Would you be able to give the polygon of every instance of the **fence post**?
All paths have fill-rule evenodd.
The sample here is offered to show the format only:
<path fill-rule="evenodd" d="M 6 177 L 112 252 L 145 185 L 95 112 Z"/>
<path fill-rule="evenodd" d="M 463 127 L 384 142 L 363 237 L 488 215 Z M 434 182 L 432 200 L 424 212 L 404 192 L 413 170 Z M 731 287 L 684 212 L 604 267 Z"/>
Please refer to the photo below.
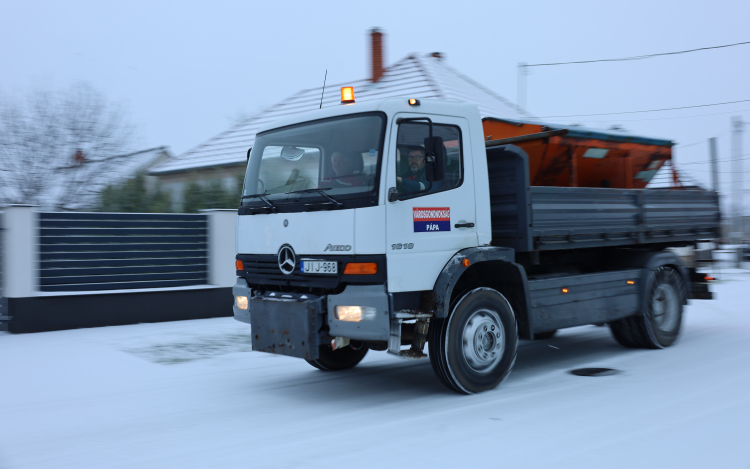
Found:
<path fill-rule="evenodd" d="M 0 256 L 2 263 L 0 270 L 3 274 L 2 296 L 9 298 L 23 298 L 35 296 L 39 289 L 38 271 L 39 267 L 39 216 L 33 205 L 11 205 L 5 207 L 2 219 L 3 237 L 2 252 Z"/>
<path fill-rule="evenodd" d="M 8 331 L 8 323 L 10 319 L 10 314 L 8 308 L 8 302 L 3 293 L 4 281 L 3 271 L 4 265 L 3 260 L 5 255 L 3 245 L 4 247 L 3 238 L 4 224 L 3 222 L 4 214 L 2 210 L 0 210 L 0 331 Z"/>
<path fill-rule="evenodd" d="M 208 284 L 224 287 L 233 287 L 236 281 L 235 260 L 235 245 L 237 210 L 228 210 L 217 209 L 204 211 L 208 217 Z"/>

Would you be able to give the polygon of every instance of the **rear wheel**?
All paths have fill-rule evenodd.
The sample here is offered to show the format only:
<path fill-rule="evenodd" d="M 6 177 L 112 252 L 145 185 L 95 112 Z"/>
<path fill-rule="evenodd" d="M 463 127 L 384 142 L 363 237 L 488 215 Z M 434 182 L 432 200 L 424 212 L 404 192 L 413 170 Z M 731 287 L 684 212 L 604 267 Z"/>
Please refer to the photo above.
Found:
<path fill-rule="evenodd" d="M 679 333 L 682 320 L 683 306 L 687 297 L 687 290 L 681 275 L 674 268 L 664 266 L 653 271 L 651 284 L 647 292 L 645 306 L 643 314 L 624 318 L 610 323 L 610 327 L 614 337 L 623 346 L 634 348 L 663 348 L 671 345 L 676 339 Z"/>
<path fill-rule="evenodd" d="M 305 360 L 311 365 L 323 371 L 338 371 L 353 368 L 364 358 L 369 348 L 364 343 L 352 341 L 349 345 L 333 351 L 330 345 L 326 344 L 319 347 L 319 358 L 314 360 Z"/>
<path fill-rule="evenodd" d="M 429 355 L 434 372 L 447 387 L 461 393 L 471 394 L 493 389 L 507 377 L 515 360 L 518 337 L 515 317 L 509 303 L 501 293 L 488 288 L 477 288 L 465 294 L 456 304 L 448 318 L 431 321 L 429 333 Z"/>

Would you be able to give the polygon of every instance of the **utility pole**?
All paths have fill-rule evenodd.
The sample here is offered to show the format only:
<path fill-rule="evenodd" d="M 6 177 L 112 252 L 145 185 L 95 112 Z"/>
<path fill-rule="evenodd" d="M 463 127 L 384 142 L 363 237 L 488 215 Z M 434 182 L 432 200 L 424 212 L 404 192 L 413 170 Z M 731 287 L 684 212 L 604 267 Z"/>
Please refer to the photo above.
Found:
<path fill-rule="evenodd" d="M 517 97 L 516 106 L 526 111 L 526 77 L 528 73 L 526 63 L 519 63 L 517 70 Z"/>
<path fill-rule="evenodd" d="M 709 138 L 710 157 L 711 161 L 712 181 L 712 187 L 714 191 L 718 193 L 719 189 L 718 174 L 718 169 L 716 137 Z"/>
<path fill-rule="evenodd" d="M 743 183 L 742 146 L 743 123 L 740 116 L 732 116 L 732 157 L 733 199 L 732 242 L 734 244 L 739 244 L 744 236 L 743 223 L 743 193 L 742 189 Z"/>

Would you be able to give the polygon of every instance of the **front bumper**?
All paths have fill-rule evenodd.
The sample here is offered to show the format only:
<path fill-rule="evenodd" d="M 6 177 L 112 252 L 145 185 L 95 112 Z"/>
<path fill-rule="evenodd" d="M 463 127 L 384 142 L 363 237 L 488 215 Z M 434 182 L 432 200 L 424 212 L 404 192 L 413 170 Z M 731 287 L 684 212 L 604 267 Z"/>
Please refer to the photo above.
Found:
<path fill-rule="evenodd" d="M 248 299 L 252 297 L 252 291 L 247 285 L 246 281 L 242 278 L 238 278 L 235 285 L 233 286 L 232 290 L 234 297 L 239 296 L 244 296 L 248 298 Z M 250 324 L 250 314 L 249 309 L 242 309 L 238 308 L 235 300 L 233 304 L 233 310 L 234 316 L 236 320 Z"/>
<path fill-rule="evenodd" d="M 334 337 L 346 337 L 358 340 L 381 341 L 387 341 L 390 335 L 389 306 L 389 298 L 384 285 L 348 285 L 340 295 L 327 295 L 327 321 L 330 331 L 330 335 Z M 357 322 L 340 321 L 335 318 L 334 312 L 335 306 L 363 306 L 374 307 L 378 312 L 373 320 Z"/>
<path fill-rule="evenodd" d="M 318 359 L 318 346 L 326 343 L 333 337 L 346 337 L 350 339 L 365 341 L 387 341 L 390 336 L 389 298 L 384 285 L 348 285 L 342 293 L 320 297 L 310 294 L 295 294 L 275 292 L 266 292 L 262 294 L 249 288 L 244 279 L 239 279 L 233 289 L 233 294 L 248 297 L 248 310 L 233 307 L 235 319 L 252 325 L 252 350 L 308 359 Z M 378 310 L 375 318 L 367 321 L 355 322 L 340 321 L 335 318 L 334 312 L 335 306 L 369 306 Z"/>

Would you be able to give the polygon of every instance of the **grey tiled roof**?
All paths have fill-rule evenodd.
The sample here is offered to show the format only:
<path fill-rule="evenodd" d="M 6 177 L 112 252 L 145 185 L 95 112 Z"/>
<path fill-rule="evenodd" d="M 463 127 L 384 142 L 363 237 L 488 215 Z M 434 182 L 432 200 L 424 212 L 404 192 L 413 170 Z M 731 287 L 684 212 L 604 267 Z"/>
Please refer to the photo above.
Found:
<path fill-rule="evenodd" d="M 530 115 L 503 98 L 448 66 L 444 59 L 430 56 L 422 57 L 411 55 L 389 67 L 377 84 L 367 79 L 336 85 L 327 85 L 322 105 L 326 107 L 338 106 L 340 102 L 340 86 L 354 86 L 358 102 L 393 97 L 435 98 L 477 103 L 481 116 L 524 120 L 533 119 Z M 149 173 L 155 175 L 201 168 L 240 164 L 245 162 L 247 149 L 253 145 L 256 133 L 261 126 L 286 116 L 318 109 L 321 97 L 321 88 L 303 90 L 178 156 L 170 159 L 152 168 Z"/>

